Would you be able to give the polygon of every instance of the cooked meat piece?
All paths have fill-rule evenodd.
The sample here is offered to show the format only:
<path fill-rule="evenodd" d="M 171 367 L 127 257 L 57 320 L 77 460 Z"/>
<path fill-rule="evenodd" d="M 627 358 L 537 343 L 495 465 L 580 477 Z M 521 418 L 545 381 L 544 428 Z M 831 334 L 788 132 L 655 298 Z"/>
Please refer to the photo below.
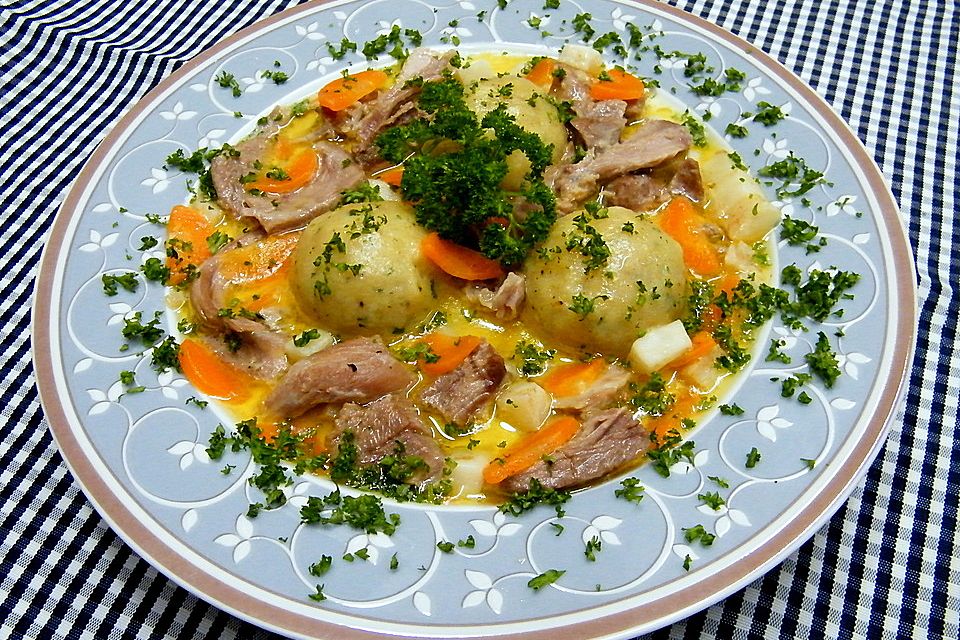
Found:
<path fill-rule="evenodd" d="M 676 170 L 668 186 L 671 193 L 676 194 L 683 195 L 695 201 L 699 201 L 703 199 L 704 195 L 704 189 L 699 164 L 697 161 L 691 158 L 686 158 L 678 163 Z"/>
<path fill-rule="evenodd" d="M 577 109 L 578 116 L 572 119 L 570 123 L 583 139 L 587 149 L 602 149 L 618 143 L 626 121 L 624 114 L 627 104 L 621 100 L 604 100 L 584 105 Z"/>
<path fill-rule="evenodd" d="M 639 99 L 628 101 L 624 115 L 628 123 L 634 123 L 642 118 L 645 106 L 645 97 Z"/>
<path fill-rule="evenodd" d="M 376 463 L 395 452 L 397 443 L 401 444 L 406 455 L 419 457 L 428 465 L 428 470 L 416 474 L 407 481 L 412 484 L 435 479 L 439 476 L 443 469 L 444 459 L 439 447 L 432 437 L 429 429 L 424 425 L 412 403 L 402 395 L 388 394 L 364 406 L 351 403 L 344 405 L 335 421 L 335 429 L 328 439 L 328 446 L 331 451 L 336 451 L 343 434 L 348 431 L 352 433 L 358 454 L 358 463 L 365 465 Z"/>
<path fill-rule="evenodd" d="M 393 85 L 370 102 L 364 105 L 364 112 L 359 118 L 355 118 L 355 124 L 347 124 L 344 133 L 356 139 L 358 151 L 363 151 L 370 145 L 378 133 L 397 119 L 414 106 L 411 99 L 420 92 L 422 83 L 408 82 L 421 77 L 424 82 L 436 81 L 448 67 L 453 51 L 442 53 L 423 48 L 419 48 L 411 51 Z"/>
<path fill-rule="evenodd" d="M 266 324 L 250 318 L 238 317 L 220 317 L 219 310 L 228 306 L 225 298 L 228 281 L 223 275 L 220 267 L 224 255 L 231 250 L 255 242 L 264 236 L 260 231 L 244 235 L 225 246 L 201 265 L 197 279 L 190 286 L 191 303 L 199 318 L 205 342 L 225 361 L 260 379 L 274 379 L 288 366 L 285 351 L 287 337 L 271 330 Z"/>
<path fill-rule="evenodd" d="M 318 158 L 318 168 L 312 180 L 301 188 L 289 193 L 279 194 L 267 193 L 255 195 L 248 191 L 241 179 L 255 171 L 253 163 L 263 160 L 272 137 L 276 135 L 284 119 L 281 115 L 279 121 L 273 116 L 257 135 L 235 145 L 236 154 L 220 154 L 211 163 L 211 176 L 218 195 L 218 202 L 223 208 L 237 216 L 256 218 L 268 233 L 272 233 L 304 226 L 315 217 L 329 210 L 339 202 L 341 192 L 355 186 L 365 178 L 364 172 L 340 146 L 322 140 L 313 142 L 312 147 Z"/>
<path fill-rule="evenodd" d="M 551 462 L 539 461 L 525 471 L 503 481 L 500 487 L 509 492 L 522 492 L 528 490 L 531 479 L 536 479 L 545 487 L 557 489 L 579 486 L 608 474 L 644 452 L 649 444 L 648 432 L 624 408 L 614 408 L 594 414 L 587 419 L 574 437 L 559 449 L 550 455 Z"/>
<path fill-rule="evenodd" d="M 580 163 L 563 167 L 558 171 L 554 186 L 557 193 L 557 209 L 563 213 L 569 213 L 579 207 L 585 199 L 597 191 L 598 183 L 641 169 L 657 166 L 675 157 L 689 148 L 692 142 L 689 132 L 681 125 L 661 120 L 652 120 L 641 126 L 632 136 L 621 142 L 596 153 L 589 153 Z"/>
<path fill-rule="evenodd" d="M 414 380 L 413 374 L 391 355 L 379 337 L 369 338 L 358 338 L 339 343 L 301 360 L 291 367 L 264 402 L 266 408 L 279 417 L 295 417 L 322 403 L 366 402 L 408 387 Z"/>
<path fill-rule="evenodd" d="M 478 285 L 468 285 L 465 289 L 465 295 L 468 300 L 494 312 L 497 318 L 504 320 L 511 320 L 515 319 L 525 298 L 525 280 L 524 276 L 515 272 L 510 272 L 495 291 Z"/>
<path fill-rule="evenodd" d="M 487 341 L 483 341 L 457 368 L 440 376 L 422 392 L 421 397 L 423 402 L 440 412 L 446 420 L 464 426 L 481 411 L 494 396 L 506 374 L 504 360 Z"/>
<path fill-rule="evenodd" d="M 618 366 L 608 366 L 602 374 L 587 388 L 582 392 L 576 395 L 556 399 L 556 407 L 560 409 L 595 410 L 614 399 L 619 392 L 629 382 L 630 374 L 626 370 Z"/>
<path fill-rule="evenodd" d="M 558 101 L 570 103 L 576 116 L 569 123 L 579 133 L 588 149 L 600 149 L 617 143 L 627 121 L 624 115 L 628 103 L 620 100 L 595 101 L 590 95 L 590 88 L 592 81 L 586 73 L 568 65 L 561 65 L 565 73 L 556 92 Z"/>
<path fill-rule="evenodd" d="M 608 195 L 605 202 L 611 205 L 622 206 L 637 212 L 642 212 L 654 209 L 669 199 L 671 195 L 663 182 L 647 174 L 630 174 L 616 178 L 603 188 Z"/>
<path fill-rule="evenodd" d="M 262 324 L 251 320 L 239 318 L 228 320 L 226 330 L 213 334 L 204 334 L 205 341 L 222 360 L 262 380 L 273 380 L 287 368 L 288 362 L 285 350 L 289 338 L 273 331 Z"/>
<path fill-rule="evenodd" d="M 685 126 L 662 120 L 651 120 L 638 128 L 631 136 L 622 142 L 604 150 L 591 159 L 586 159 L 581 162 L 590 162 L 590 166 L 599 176 L 602 181 L 641 169 L 657 166 L 688 150 L 692 143 L 692 139 Z"/>

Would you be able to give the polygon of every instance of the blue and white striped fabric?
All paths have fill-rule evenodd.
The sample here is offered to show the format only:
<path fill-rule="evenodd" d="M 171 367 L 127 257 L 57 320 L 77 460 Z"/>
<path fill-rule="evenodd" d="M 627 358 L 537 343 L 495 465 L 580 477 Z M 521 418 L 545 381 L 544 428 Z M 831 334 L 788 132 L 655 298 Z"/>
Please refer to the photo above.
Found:
<path fill-rule="evenodd" d="M 905 409 L 894 422 L 890 437 L 864 482 L 828 524 L 779 567 L 713 607 L 649 636 L 653 638 L 960 638 L 960 548 L 957 525 L 960 455 L 956 432 L 960 374 L 956 321 L 960 314 L 960 235 L 954 233 L 960 112 L 960 82 L 956 78 L 960 20 L 953 1 L 893 0 L 701 0 L 674 3 L 734 32 L 768 52 L 805 79 L 841 113 L 879 163 L 901 206 L 916 257 L 919 281 L 920 331 Z M 297 2 L 272 0 L 148 0 L 140 3 L 121 0 L 0 0 L 0 338 L 2 342 L 0 407 L 0 638 L 265 638 L 271 636 L 212 607 L 175 585 L 134 554 L 105 524 L 74 483 L 49 435 L 33 383 L 29 336 L 31 291 L 44 235 L 73 178 L 96 145 L 127 108 L 178 65 L 233 32 Z"/>

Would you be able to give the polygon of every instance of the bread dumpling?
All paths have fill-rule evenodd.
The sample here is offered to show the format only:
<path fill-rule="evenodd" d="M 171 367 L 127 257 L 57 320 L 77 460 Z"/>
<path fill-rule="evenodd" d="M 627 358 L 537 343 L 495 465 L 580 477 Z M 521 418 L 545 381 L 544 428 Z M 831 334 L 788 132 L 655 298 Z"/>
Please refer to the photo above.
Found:
<path fill-rule="evenodd" d="M 595 214 L 580 212 L 560 218 L 539 250 L 529 256 L 524 267 L 527 285 L 526 320 L 541 328 L 544 334 L 569 346 L 591 352 L 601 352 L 621 357 L 626 356 L 634 340 L 649 328 L 666 324 L 680 317 L 685 309 L 688 290 L 682 251 L 678 243 L 660 230 L 655 224 L 627 208 L 611 207 Z"/>
<path fill-rule="evenodd" d="M 412 209 L 405 203 L 384 201 L 343 206 L 313 220 L 304 230 L 294 254 L 293 289 L 302 308 L 323 327 L 344 336 L 375 333 L 388 334 L 396 329 L 407 328 L 427 315 L 434 307 L 438 274 L 420 253 L 420 242 L 427 232 L 416 223 Z"/>

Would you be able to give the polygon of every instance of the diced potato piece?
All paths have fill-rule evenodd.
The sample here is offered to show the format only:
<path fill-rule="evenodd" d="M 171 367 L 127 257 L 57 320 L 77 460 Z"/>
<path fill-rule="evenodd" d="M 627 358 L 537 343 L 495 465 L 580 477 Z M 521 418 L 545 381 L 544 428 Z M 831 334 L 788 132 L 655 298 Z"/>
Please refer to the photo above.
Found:
<path fill-rule="evenodd" d="M 552 395 L 537 384 L 529 381 L 519 381 L 511 384 L 501 391 L 496 400 L 497 416 L 500 420 L 509 424 L 520 431 L 532 432 L 540 428 L 549 415 L 552 407 Z"/>
<path fill-rule="evenodd" d="M 701 168 L 706 184 L 711 202 L 711 208 L 718 221 L 732 240 L 751 243 L 761 239 L 780 222 L 780 212 L 767 199 L 761 188 L 749 174 L 733 166 L 725 153 L 718 153 L 701 162 Z"/>
<path fill-rule="evenodd" d="M 566 64 L 592 75 L 599 74 L 603 67 L 603 60 L 600 53 L 591 47 L 574 44 L 565 44 L 559 53 L 558 60 L 562 63 Z"/>
<path fill-rule="evenodd" d="M 332 345 L 335 341 L 332 333 L 323 330 L 319 330 L 320 335 L 316 338 L 312 339 L 303 346 L 296 346 L 291 338 L 285 345 L 285 353 L 293 359 L 298 360 L 312 355 Z"/>
<path fill-rule="evenodd" d="M 652 373 L 684 353 L 692 347 L 692 343 L 681 321 L 677 319 L 671 323 L 650 329 L 642 336 L 634 341 L 629 354 L 629 360 L 632 366 L 637 370 L 644 373 Z"/>
<path fill-rule="evenodd" d="M 754 252 L 752 247 L 741 241 L 736 241 L 728 249 L 725 255 L 725 262 L 727 266 L 742 274 L 748 274 L 756 271 L 756 265 L 754 261 Z"/>
<path fill-rule="evenodd" d="M 715 366 L 716 359 L 723 355 L 723 350 L 716 345 L 712 350 L 691 364 L 680 370 L 680 374 L 687 380 L 692 383 L 700 390 L 705 392 L 713 388 L 716 384 L 723 371 Z"/>
<path fill-rule="evenodd" d="M 453 453 L 451 457 L 456 464 L 452 472 L 451 477 L 454 492 L 462 497 L 474 494 L 480 494 L 483 490 L 483 470 L 488 462 L 484 455 L 471 451 L 464 450 Z"/>
<path fill-rule="evenodd" d="M 382 180 L 374 178 L 372 178 L 368 181 L 371 186 L 379 189 L 379 192 L 382 198 L 387 201 L 402 201 L 401 196 L 393 190 L 393 188 L 387 183 Z"/>

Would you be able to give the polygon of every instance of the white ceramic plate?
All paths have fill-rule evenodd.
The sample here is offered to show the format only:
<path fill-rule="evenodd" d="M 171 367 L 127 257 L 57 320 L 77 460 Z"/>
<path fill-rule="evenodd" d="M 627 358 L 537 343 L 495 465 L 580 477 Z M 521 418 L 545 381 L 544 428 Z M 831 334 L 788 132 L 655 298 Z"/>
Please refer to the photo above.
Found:
<path fill-rule="evenodd" d="M 427 637 L 555 637 L 560 630 L 581 637 L 625 637 L 665 625 L 724 597 L 779 562 L 823 524 L 850 492 L 882 443 L 912 349 L 916 307 L 910 252 L 893 199 L 872 161 L 846 126 L 811 89 L 760 51 L 711 24 L 656 2 L 561 1 L 558 10 L 543 9 L 543 0 L 511 0 L 503 10 L 490 1 L 375 0 L 308 4 L 270 18 L 228 39 L 181 68 L 131 109 L 87 163 L 57 217 L 39 272 L 34 320 L 35 363 L 45 412 L 65 458 L 90 499 L 128 544 L 173 579 L 217 606 L 267 628 L 294 636 L 367 637 L 379 633 Z M 785 213 L 816 223 L 829 243 L 817 254 L 781 245 L 779 262 L 807 268 L 834 266 L 863 275 L 842 315 L 823 324 L 840 356 L 844 377 L 831 389 L 810 385 L 811 405 L 782 399 L 772 378 L 798 371 L 817 334 L 772 327 L 795 364 L 773 366 L 758 357 L 733 398 L 746 412 L 739 416 L 715 416 L 695 433 L 695 461 L 678 464 L 665 480 L 646 467 L 636 471 L 648 496 L 638 506 L 613 497 L 616 480 L 578 493 L 567 507 L 562 536 L 555 535 L 553 510 L 543 507 L 516 519 L 487 508 L 387 505 L 403 519 L 393 537 L 299 525 L 298 507 L 309 495 L 326 493 L 327 483 L 304 477 L 290 488 L 288 506 L 251 520 L 242 515 L 258 497 L 246 481 L 253 467 L 242 454 L 214 463 L 204 453 L 208 435 L 222 417 L 184 402 L 196 393 L 180 376 L 152 374 L 147 355 L 119 351 L 121 318 L 138 310 L 147 318 L 163 307 L 163 289 L 150 285 L 108 299 L 102 293 L 101 274 L 134 266 L 154 254 L 139 250 L 141 236 L 159 233 L 144 217 L 186 200 L 185 177 L 162 167 L 168 153 L 236 140 L 275 103 L 289 103 L 319 88 L 348 64 L 367 65 L 361 54 L 332 60 L 326 42 L 368 41 L 396 24 L 421 31 L 426 46 L 460 45 L 463 50 L 555 51 L 574 35 L 570 19 L 588 10 L 597 34 L 613 31 L 628 39 L 627 23 L 640 27 L 648 47 L 704 53 L 717 78 L 730 66 L 747 72 L 740 90 L 704 100 L 690 93 L 681 58 L 658 59 L 651 49 L 631 62 L 699 114 L 711 113 L 714 129 L 745 121 L 751 135 L 730 142 L 754 170 L 795 152 L 831 180 L 807 194 L 812 207 L 793 200 L 780 203 Z M 367 546 L 369 562 L 339 563 L 322 580 L 328 600 L 317 604 L 306 597 L 319 581 L 305 571 L 323 553 L 335 556 Z M 770 129 L 742 118 L 762 100 L 780 106 L 790 117 Z M 550 568 L 566 570 L 561 580 L 536 593 L 526 586 L 529 578 Z M 718 537 L 711 547 L 689 544 L 681 531 L 698 523 Z M 146 392 L 123 397 L 119 371 L 133 369 Z M 237 99 L 213 80 L 224 69 L 235 75 L 244 91 Z M 279 87 L 257 73 L 278 61 L 291 78 Z M 442 554 L 435 544 L 474 535 L 476 547 Z M 696 498 L 699 492 L 719 490 L 727 505 L 715 512 Z M 596 535 L 604 543 L 595 563 L 585 560 L 583 543 Z M 763 452 L 762 464 L 746 470 L 743 456 L 754 446 Z M 708 477 L 723 476 L 731 486 L 720 490 Z M 386 567 L 394 552 L 402 563 L 396 572 Z M 228 476 L 220 472 L 226 461 L 238 467 Z M 608 62 L 622 62 L 608 49 Z"/>

